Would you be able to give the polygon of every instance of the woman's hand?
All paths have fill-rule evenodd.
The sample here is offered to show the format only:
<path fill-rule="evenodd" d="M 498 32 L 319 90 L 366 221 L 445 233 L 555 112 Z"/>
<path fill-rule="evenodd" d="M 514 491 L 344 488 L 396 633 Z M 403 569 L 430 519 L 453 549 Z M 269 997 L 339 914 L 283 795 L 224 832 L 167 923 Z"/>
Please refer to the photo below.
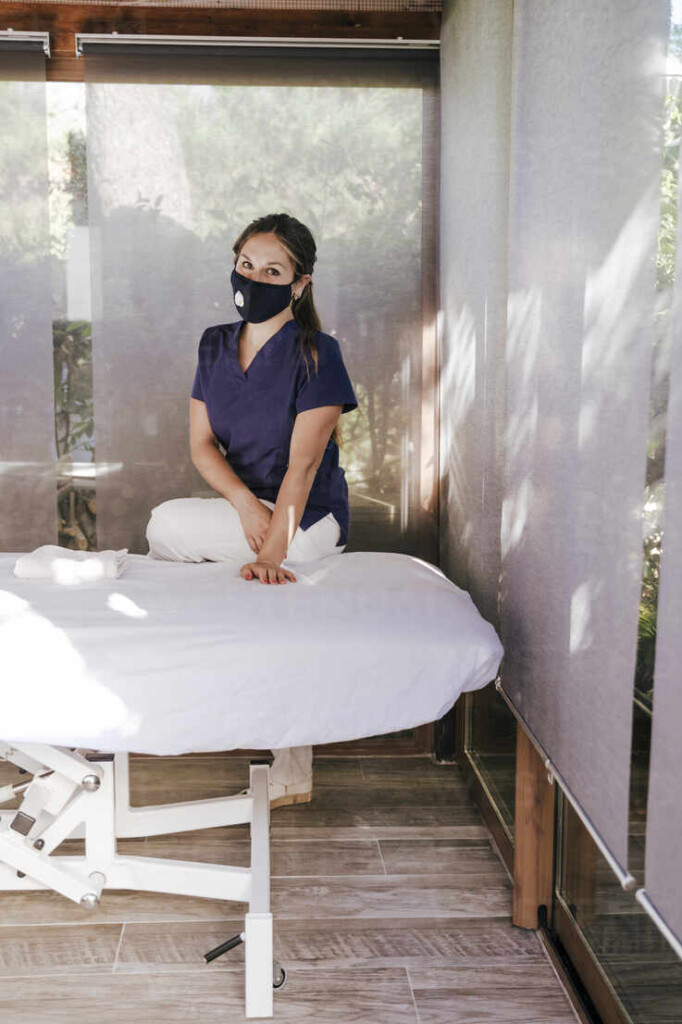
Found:
<path fill-rule="evenodd" d="M 259 552 L 269 530 L 272 511 L 258 499 L 254 498 L 237 509 L 243 531 L 249 545 L 255 553 Z"/>
<path fill-rule="evenodd" d="M 261 583 L 284 583 L 288 581 L 296 582 L 296 577 L 289 570 L 285 569 L 273 562 L 260 559 L 254 562 L 247 563 L 240 568 L 240 575 L 247 580 L 258 578 Z"/>

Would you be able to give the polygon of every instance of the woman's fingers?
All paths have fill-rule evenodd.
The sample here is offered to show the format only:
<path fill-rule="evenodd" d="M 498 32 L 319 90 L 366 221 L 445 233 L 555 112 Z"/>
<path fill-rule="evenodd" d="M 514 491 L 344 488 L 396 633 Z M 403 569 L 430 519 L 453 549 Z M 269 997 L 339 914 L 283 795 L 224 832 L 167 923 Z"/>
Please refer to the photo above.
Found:
<path fill-rule="evenodd" d="M 296 582 L 296 578 L 294 574 L 289 571 L 289 570 L 281 568 L 277 570 L 277 578 L 276 582 L 281 583 Z"/>
<path fill-rule="evenodd" d="M 276 568 L 267 568 L 261 578 L 262 582 L 269 584 L 282 584 L 288 582 L 290 579 L 295 582 L 295 577 L 287 570 Z"/>
<path fill-rule="evenodd" d="M 256 559 L 254 562 L 245 564 L 240 570 L 240 574 L 246 579 L 257 579 L 262 583 L 266 585 L 275 584 L 283 584 L 289 582 L 296 582 L 296 577 L 292 572 L 285 568 L 270 565 L 260 564 Z"/>

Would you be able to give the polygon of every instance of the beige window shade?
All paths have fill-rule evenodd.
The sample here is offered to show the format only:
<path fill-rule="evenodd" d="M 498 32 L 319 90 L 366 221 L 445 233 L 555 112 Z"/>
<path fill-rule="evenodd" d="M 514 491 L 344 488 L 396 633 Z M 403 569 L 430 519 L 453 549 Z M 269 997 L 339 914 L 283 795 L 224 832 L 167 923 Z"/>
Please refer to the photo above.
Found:
<path fill-rule="evenodd" d="M 511 101 L 512 5 L 504 0 L 496 0 L 481 7 L 474 0 L 451 7 L 443 26 L 441 67 L 442 143 L 440 198 L 441 336 L 440 402 L 441 410 L 440 465 L 440 538 L 441 564 L 452 580 L 469 591 L 482 614 L 497 627 L 500 553 L 502 410 L 506 321 L 509 160 Z"/>
<path fill-rule="evenodd" d="M 662 1 L 630 6 L 628 18 L 616 17 L 612 2 L 592 3 L 587 20 L 581 2 L 548 6 L 536 0 L 515 4 L 510 206 L 507 371 L 502 519 L 501 622 L 505 654 L 503 688 L 552 761 L 626 881 L 632 703 L 642 565 L 642 521 L 648 433 L 649 387 L 655 304 L 655 260 L 659 212 L 668 4 Z"/>
<path fill-rule="evenodd" d="M 656 303 L 655 258 L 659 213 L 668 5 L 663 1 L 629 5 L 626 19 L 611 2 L 549 4 L 536 0 L 517 0 L 513 7 L 502 0 L 484 6 L 468 2 L 452 6 L 443 25 L 442 303 L 443 337 L 442 381 L 443 553 L 455 581 L 471 589 L 490 618 L 499 622 L 505 652 L 501 682 L 516 711 L 557 770 L 572 800 L 581 808 L 623 882 L 628 884 L 627 845 L 632 704 L 642 561 L 642 521 L 648 433 L 649 374 Z"/>
<path fill-rule="evenodd" d="M 187 411 L 199 337 L 207 325 L 238 320 L 229 284 L 233 241 L 250 219 L 283 209 L 309 225 L 319 246 L 313 288 L 324 331 L 337 336 L 361 406 L 344 418 L 341 457 L 351 492 L 350 550 L 384 548 L 435 557 L 435 517 L 422 511 L 424 417 L 422 364 L 425 332 L 435 319 L 434 257 L 437 156 L 437 56 L 421 53 L 294 50 L 166 46 L 89 45 L 85 39 L 89 193 L 93 294 L 93 369 L 97 460 L 111 468 L 97 483 L 98 546 L 147 551 L 144 530 L 152 507 L 170 497 L 211 493 L 189 461 Z"/>
<path fill-rule="evenodd" d="M 678 181 L 676 268 L 672 331 L 670 384 L 665 457 L 665 494 L 662 554 L 658 603 L 653 719 L 647 809 L 645 875 L 645 895 L 676 940 L 678 954 L 682 956 L 682 886 L 680 876 L 682 841 L 682 805 L 679 798 L 679 783 L 682 766 L 680 738 L 682 734 L 682 636 L 680 630 L 682 619 L 682 323 L 680 300 L 682 292 L 682 207 Z"/>
<path fill-rule="evenodd" d="M 45 59 L 42 43 L 0 40 L 0 238 L 0 462 L 0 549 L 25 552 L 41 544 L 57 542 L 57 499 L 55 467 L 53 375 L 45 74 Z"/>

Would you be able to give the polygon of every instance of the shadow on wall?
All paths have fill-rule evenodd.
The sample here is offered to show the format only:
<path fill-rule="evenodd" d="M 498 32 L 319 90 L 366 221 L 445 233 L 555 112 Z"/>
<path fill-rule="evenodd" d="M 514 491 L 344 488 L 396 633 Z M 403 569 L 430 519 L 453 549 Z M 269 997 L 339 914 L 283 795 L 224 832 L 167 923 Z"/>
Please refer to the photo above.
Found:
<path fill-rule="evenodd" d="M 517 679 L 549 673 L 585 672 L 595 656 L 594 637 L 607 635 L 614 621 L 631 609 L 627 596 L 641 579 L 641 501 L 632 480 L 644 479 L 644 463 L 631 460 L 647 417 L 649 346 L 641 343 L 655 328 L 646 311 L 646 283 L 651 284 L 650 312 L 654 314 L 653 278 L 649 281 L 651 189 L 647 191 L 602 252 L 591 259 L 560 222 L 536 234 L 533 244 L 545 246 L 545 257 L 527 270 L 527 278 L 542 272 L 538 285 L 515 289 L 509 296 L 507 338 L 489 338 L 486 299 L 479 311 L 462 299 L 456 317 L 442 313 L 444 363 L 441 378 L 443 421 L 441 437 L 442 539 L 443 561 L 455 583 L 469 590 L 486 618 L 498 621 L 497 594 L 504 610 L 506 635 Z M 626 549 L 634 552 L 604 601 L 606 582 Z M 654 339 L 657 352 L 666 345 L 663 328 Z"/>
<path fill-rule="evenodd" d="M 497 626 L 497 579 L 500 561 L 500 528 L 499 431 L 501 427 L 499 409 L 499 351 L 504 339 L 491 336 L 486 298 L 480 311 L 465 302 L 453 323 L 447 311 L 443 311 L 440 328 L 444 355 L 440 384 L 441 406 L 441 560 L 444 570 L 457 585 L 469 591 L 483 617 Z"/>

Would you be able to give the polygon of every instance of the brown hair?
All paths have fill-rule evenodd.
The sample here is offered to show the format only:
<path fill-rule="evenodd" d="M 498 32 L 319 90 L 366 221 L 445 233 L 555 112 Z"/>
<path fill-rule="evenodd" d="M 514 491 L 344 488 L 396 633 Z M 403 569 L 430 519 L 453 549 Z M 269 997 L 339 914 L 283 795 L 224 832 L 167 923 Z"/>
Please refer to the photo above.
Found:
<path fill-rule="evenodd" d="M 306 274 L 312 274 L 316 258 L 316 245 L 310 230 L 294 217 L 286 213 L 278 213 L 261 216 L 251 221 L 238 237 L 232 248 L 237 257 L 245 244 L 252 235 L 263 233 L 274 233 L 289 252 L 294 262 L 294 282 Z M 315 337 L 316 331 L 321 330 L 321 323 L 314 302 L 312 287 L 313 282 L 309 281 L 297 301 L 292 299 L 292 312 L 301 329 L 300 334 L 300 349 L 308 377 L 310 378 L 309 358 L 312 358 L 316 373 L 318 368 L 318 353 Z M 340 444 L 340 432 L 337 424 L 331 435 L 331 440 Z"/>

